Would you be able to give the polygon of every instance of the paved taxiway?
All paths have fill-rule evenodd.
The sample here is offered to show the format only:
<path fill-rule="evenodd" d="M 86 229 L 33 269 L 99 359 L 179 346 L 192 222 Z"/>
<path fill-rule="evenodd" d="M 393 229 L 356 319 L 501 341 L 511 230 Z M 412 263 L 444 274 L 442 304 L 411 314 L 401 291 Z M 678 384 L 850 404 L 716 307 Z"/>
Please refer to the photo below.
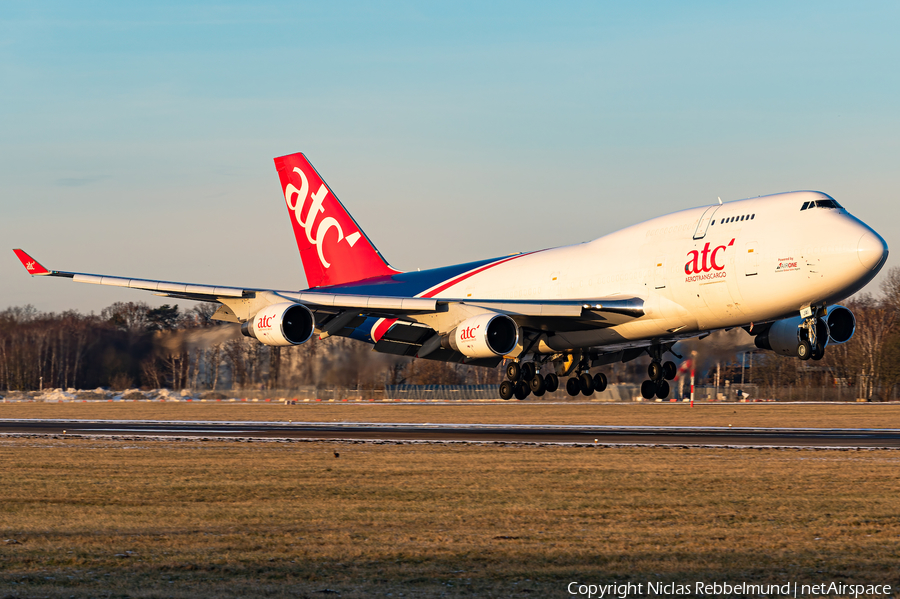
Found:
<path fill-rule="evenodd" d="M 351 422 L 207 422 L 33 419 L 0 419 L 0 434 L 75 435 L 137 437 L 141 436 L 195 438 L 306 439 L 369 441 L 450 441 L 532 443 L 573 443 L 582 444 L 715 446 L 900 448 L 900 429 L 842 429 L 719 427 L 631 427 L 609 426 L 381 423 Z"/>

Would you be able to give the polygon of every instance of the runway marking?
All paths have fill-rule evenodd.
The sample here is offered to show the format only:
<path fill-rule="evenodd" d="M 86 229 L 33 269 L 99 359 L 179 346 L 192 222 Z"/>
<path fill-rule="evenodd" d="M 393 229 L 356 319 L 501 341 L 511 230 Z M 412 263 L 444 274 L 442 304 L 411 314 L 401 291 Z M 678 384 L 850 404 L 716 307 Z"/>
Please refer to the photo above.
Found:
<path fill-rule="evenodd" d="M 140 435 L 124 435 L 116 436 L 87 434 L 89 435 L 70 435 L 77 439 L 93 440 L 176 442 L 189 442 L 201 440 L 223 442 L 245 442 L 249 440 L 262 443 L 327 443 L 350 444 L 395 445 L 413 445 L 418 444 L 443 445 L 448 444 L 522 446 L 540 447 L 559 446 L 585 448 L 627 449 L 632 448 L 691 449 L 788 450 L 837 451 L 900 451 L 900 447 L 784 445 L 747 445 L 672 443 L 592 443 L 588 442 L 487 440 L 420 440 L 386 439 L 332 438 L 288 438 L 266 437 L 183 437 Z M 55 433 L 0 433 L 0 438 L 43 438 L 50 437 L 60 439 L 69 436 Z"/>
<path fill-rule="evenodd" d="M 710 426 L 586 425 L 503 424 L 481 423 L 429 423 L 342 421 L 329 422 L 325 421 L 294 421 L 290 422 L 274 421 L 240 421 L 114 420 L 80 419 L 46 419 L 0 418 L 0 426 L 7 423 L 84 424 L 155 425 L 179 425 L 271 428 L 276 427 L 347 427 L 356 426 L 370 428 L 396 428 L 400 427 L 438 430 L 460 428 L 485 429 L 585 431 L 711 432 L 728 431 L 787 433 L 791 432 L 808 433 L 822 432 L 865 433 L 881 432 L 886 433 L 900 433 L 900 428 L 802 428 L 774 427 L 718 427 Z"/>

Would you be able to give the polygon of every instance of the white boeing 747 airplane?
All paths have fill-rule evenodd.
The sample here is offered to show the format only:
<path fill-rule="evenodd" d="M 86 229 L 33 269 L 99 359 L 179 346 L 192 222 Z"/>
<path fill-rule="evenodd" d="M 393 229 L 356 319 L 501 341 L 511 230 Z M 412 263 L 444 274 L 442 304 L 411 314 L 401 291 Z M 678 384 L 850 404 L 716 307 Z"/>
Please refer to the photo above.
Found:
<path fill-rule="evenodd" d="M 274 159 L 309 287 L 300 291 L 225 287 L 47 270 L 22 250 L 14 250 L 30 274 L 71 278 L 78 282 L 142 289 L 173 298 L 220 303 L 214 319 L 242 324 L 242 333 L 270 346 L 305 344 L 316 331 L 320 337 L 345 336 L 375 345 L 374 351 L 489 367 L 509 358 L 499 394 L 504 399 L 554 391 L 564 375 L 570 395 L 605 389 L 607 382 L 603 373 L 589 374 L 592 368 L 649 354 L 651 361 L 641 394 L 666 398 L 677 367 L 663 358 L 679 340 L 739 326 L 754 335 L 757 347 L 804 359 L 821 359 L 829 343 L 844 343 L 852 337 L 856 322 L 849 309 L 835 304 L 864 287 L 883 267 L 889 251 L 883 238 L 823 192 L 799 191 L 692 208 L 649 220 L 588 242 L 422 271 L 400 272 L 389 265 L 302 153 Z"/>

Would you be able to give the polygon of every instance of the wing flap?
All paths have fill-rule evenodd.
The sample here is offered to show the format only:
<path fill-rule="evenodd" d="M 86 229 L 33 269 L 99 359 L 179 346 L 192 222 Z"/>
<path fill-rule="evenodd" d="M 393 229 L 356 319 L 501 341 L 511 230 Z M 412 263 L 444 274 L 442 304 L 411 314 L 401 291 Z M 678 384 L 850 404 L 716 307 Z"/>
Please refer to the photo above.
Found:
<path fill-rule="evenodd" d="M 129 283 L 129 287 L 132 288 L 145 290 L 156 291 L 160 282 L 154 281 L 135 279 L 131 279 Z"/>
<path fill-rule="evenodd" d="M 519 301 L 501 300 L 465 300 L 457 303 L 475 306 L 508 314 L 512 316 L 556 318 L 582 318 L 586 313 L 607 313 L 624 315 L 636 318 L 644 315 L 643 299 L 635 297 L 612 297 L 582 300 Z"/>
<path fill-rule="evenodd" d="M 503 302 L 466 301 L 461 303 L 480 307 L 505 313 L 511 316 L 539 316 L 562 317 L 581 317 L 583 309 L 582 302 L 561 303 Z"/>

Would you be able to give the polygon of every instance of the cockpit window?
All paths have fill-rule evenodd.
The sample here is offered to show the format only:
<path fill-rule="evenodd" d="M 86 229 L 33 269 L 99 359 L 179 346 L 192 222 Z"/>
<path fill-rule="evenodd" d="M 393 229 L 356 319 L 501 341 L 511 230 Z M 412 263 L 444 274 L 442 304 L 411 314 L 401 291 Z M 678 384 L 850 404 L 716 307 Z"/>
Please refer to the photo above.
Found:
<path fill-rule="evenodd" d="M 828 198 L 830 199 L 823 199 L 812 201 L 804 202 L 801 208 L 801 211 L 809 209 L 818 208 L 839 209 L 843 209 L 834 199 Z"/>

